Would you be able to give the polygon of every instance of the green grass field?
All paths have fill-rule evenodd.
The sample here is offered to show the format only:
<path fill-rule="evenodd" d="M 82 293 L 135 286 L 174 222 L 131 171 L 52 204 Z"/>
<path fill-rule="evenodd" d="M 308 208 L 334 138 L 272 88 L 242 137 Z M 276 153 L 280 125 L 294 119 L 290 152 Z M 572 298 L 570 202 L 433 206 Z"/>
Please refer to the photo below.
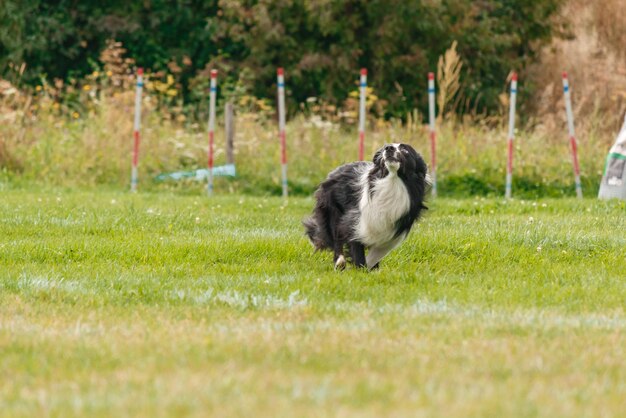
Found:
<path fill-rule="evenodd" d="M 429 203 L 431 210 L 402 246 L 382 261 L 380 271 L 333 271 L 330 253 L 313 253 L 300 224 L 314 203 L 310 198 L 291 199 L 286 207 L 279 198 L 237 196 L 207 197 L 169 192 L 158 193 L 0 187 L 0 416 L 443 416 L 519 417 L 620 416 L 626 407 L 626 296 L 624 203 L 568 200 L 439 199 Z"/>

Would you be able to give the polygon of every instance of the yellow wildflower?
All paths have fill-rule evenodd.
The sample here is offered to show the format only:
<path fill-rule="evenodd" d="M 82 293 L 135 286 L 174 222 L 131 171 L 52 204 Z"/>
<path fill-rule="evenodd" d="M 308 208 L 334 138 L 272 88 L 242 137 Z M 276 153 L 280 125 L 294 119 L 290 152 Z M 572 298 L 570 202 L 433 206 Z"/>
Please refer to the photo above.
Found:
<path fill-rule="evenodd" d="M 250 101 L 250 97 L 246 95 L 245 95 L 240 98 L 239 103 L 241 106 L 245 106 L 248 105 L 249 101 Z"/>

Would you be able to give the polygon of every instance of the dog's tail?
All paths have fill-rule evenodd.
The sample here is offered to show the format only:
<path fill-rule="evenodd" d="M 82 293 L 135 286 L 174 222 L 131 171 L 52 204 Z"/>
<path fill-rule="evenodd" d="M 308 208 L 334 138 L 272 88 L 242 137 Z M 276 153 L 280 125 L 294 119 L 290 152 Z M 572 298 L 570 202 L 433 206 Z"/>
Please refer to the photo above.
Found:
<path fill-rule="evenodd" d="M 313 216 L 302 221 L 302 223 L 305 228 L 305 232 L 311 242 L 317 251 L 326 248 L 326 244 L 324 239 L 323 234 L 318 225 L 317 221 Z"/>

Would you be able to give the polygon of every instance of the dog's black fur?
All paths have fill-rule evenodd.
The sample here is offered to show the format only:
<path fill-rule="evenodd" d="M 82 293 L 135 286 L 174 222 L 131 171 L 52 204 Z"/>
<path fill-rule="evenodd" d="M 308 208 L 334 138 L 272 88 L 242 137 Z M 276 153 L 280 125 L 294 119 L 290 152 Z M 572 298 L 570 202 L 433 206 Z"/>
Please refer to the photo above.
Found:
<path fill-rule="evenodd" d="M 331 172 L 325 181 L 321 183 L 315 194 L 316 204 L 311 217 L 303 221 L 307 235 L 317 250 L 333 250 L 335 267 L 341 269 L 345 266 L 344 249 L 348 246 L 351 262 L 359 267 L 377 268 L 379 259 L 405 239 L 415 221 L 419 218 L 424 206 L 425 193 L 429 183 L 426 164 L 421 156 L 408 144 L 387 144 L 376 152 L 372 162 L 356 162 L 343 165 Z M 391 207 L 397 203 L 401 207 L 400 212 Z M 376 234 L 364 233 L 375 227 Z M 366 260 L 365 249 L 370 249 Z M 404 189 L 399 185 L 398 181 L 402 182 Z M 381 219 L 377 219 L 380 212 Z"/>

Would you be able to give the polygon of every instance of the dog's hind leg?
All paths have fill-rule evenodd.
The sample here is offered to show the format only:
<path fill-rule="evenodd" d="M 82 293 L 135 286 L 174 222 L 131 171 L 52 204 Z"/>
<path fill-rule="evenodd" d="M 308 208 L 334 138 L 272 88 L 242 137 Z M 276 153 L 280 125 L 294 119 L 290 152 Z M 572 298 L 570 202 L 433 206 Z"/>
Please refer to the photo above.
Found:
<path fill-rule="evenodd" d="M 366 265 L 365 250 L 363 244 L 355 241 L 351 241 L 349 245 L 350 250 L 350 254 L 352 261 L 356 267 L 365 267 Z"/>
<path fill-rule="evenodd" d="M 339 245 L 335 244 L 334 253 L 334 262 L 335 270 L 344 270 L 346 266 L 346 261 L 345 257 L 343 253 L 343 245 L 337 246 Z"/>
<path fill-rule="evenodd" d="M 334 205 L 329 207 L 327 217 L 326 225 L 328 229 L 328 232 L 331 237 L 333 242 L 332 247 L 334 254 L 334 262 L 335 270 L 344 270 L 346 266 L 346 259 L 344 253 L 345 241 L 339 221 L 343 213 L 341 209 Z"/>
<path fill-rule="evenodd" d="M 344 270 L 346 265 L 346 260 L 344 254 L 344 243 L 340 238 L 338 229 L 335 227 L 331 227 L 331 232 L 333 239 L 333 250 L 334 256 L 333 260 L 334 262 L 335 270 Z"/>

